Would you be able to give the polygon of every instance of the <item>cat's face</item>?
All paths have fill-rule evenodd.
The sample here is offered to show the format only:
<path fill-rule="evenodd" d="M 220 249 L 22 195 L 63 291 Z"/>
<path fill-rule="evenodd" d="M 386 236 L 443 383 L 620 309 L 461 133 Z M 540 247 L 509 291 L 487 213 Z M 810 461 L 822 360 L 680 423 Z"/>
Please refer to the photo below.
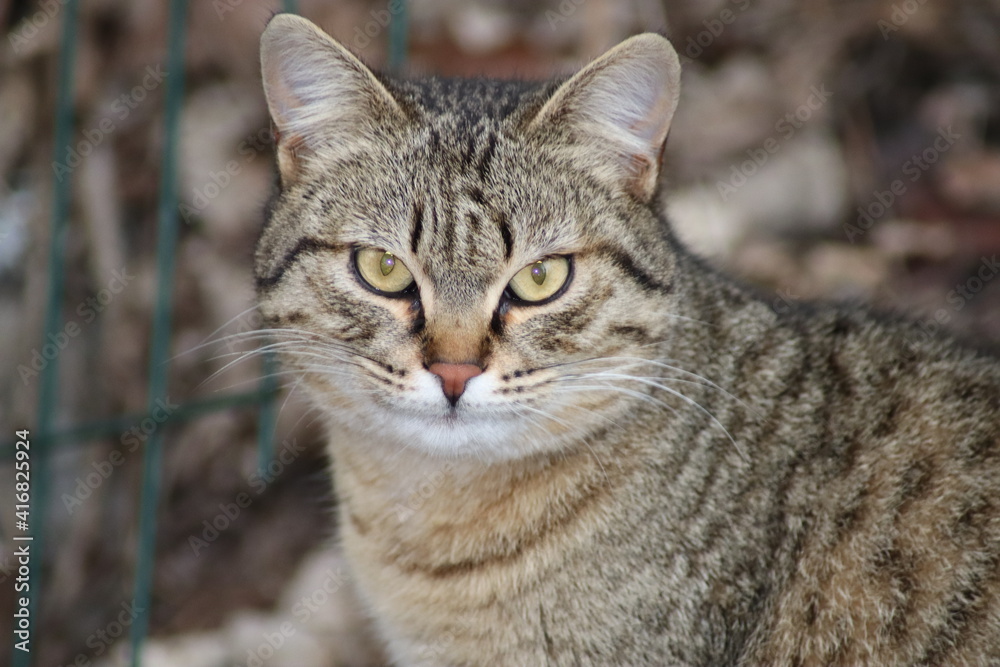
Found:
<path fill-rule="evenodd" d="M 279 15 L 261 40 L 265 88 L 278 132 L 282 189 L 256 252 L 261 309 L 286 357 L 332 422 L 349 425 L 372 439 L 444 453 L 506 458 L 554 448 L 610 424 L 625 411 L 631 393 L 610 389 L 618 373 L 649 374 L 642 364 L 669 333 L 672 259 L 658 222 L 648 206 L 655 190 L 661 150 L 677 93 L 677 57 L 662 38 L 644 35 L 620 46 L 560 87 L 491 82 L 432 82 L 424 84 L 381 82 L 344 50 L 303 19 Z"/>

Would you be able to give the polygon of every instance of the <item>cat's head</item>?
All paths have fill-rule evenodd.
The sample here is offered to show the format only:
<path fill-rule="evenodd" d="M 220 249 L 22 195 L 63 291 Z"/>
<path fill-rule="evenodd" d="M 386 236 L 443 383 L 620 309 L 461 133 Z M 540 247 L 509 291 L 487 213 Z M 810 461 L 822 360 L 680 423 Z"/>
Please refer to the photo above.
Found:
<path fill-rule="evenodd" d="M 625 41 L 564 82 L 531 83 L 488 80 L 397 81 L 374 73 L 310 22 L 292 15 L 277 15 L 262 36 L 263 83 L 276 134 L 281 187 L 256 251 L 256 271 L 260 308 L 286 358 L 332 423 L 346 424 L 375 442 L 400 443 L 432 452 L 506 458 L 555 449 L 614 422 L 646 388 L 641 383 L 621 384 L 615 376 L 650 374 L 642 365 L 669 334 L 674 258 L 655 210 L 663 149 L 679 90 L 679 63 L 673 48 L 660 35 L 644 34 Z"/>

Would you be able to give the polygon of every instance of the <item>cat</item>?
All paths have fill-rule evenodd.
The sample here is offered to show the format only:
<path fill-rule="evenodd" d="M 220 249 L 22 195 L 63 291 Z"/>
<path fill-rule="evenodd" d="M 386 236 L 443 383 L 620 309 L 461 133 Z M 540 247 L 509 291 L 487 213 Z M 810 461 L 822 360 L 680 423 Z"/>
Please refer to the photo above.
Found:
<path fill-rule="evenodd" d="M 374 72 L 306 19 L 279 13 L 264 30 L 261 46 L 263 88 L 275 129 L 279 185 L 254 257 L 259 306 L 285 359 L 327 423 L 343 548 L 362 600 L 393 665 L 986 665 L 1000 662 L 1000 361 L 908 323 L 855 307 L 806 303 L 777 310 L 756 292 L 721 274 L 685 250 L 663 216 L 662 153 L 679 95 L 680 61 L 667 39 L 653 33 L 631 37 L 564 81 L 400 79 Z"/>

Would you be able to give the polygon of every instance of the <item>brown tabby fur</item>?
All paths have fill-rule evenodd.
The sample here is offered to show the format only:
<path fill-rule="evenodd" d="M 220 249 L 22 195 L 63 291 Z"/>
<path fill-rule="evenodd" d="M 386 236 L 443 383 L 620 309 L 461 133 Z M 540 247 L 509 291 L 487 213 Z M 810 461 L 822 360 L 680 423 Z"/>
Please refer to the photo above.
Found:
<path fill-rule="evenodd" d="M 484 80 L 397 80 L 374 74 L 305 19 L 279 14 L 261 39 L 264 85 L 277 131 L 281 185 L 256 252 L 260 306 L 281 348 L 328 423 L 343 542 L 358 588 L 394 663 L 401 665 L 1000 665 L 1000 362 L 900 321 L 837 305 L 802 305 L 775 311 L 764 298 L 701 263 L 676 242 L 662 214 L 659 161 L 680 85 L 676 54 L 663 38 L 647 34 L 628 40 L 568 81 L 538 84 Z M 544 306 L 512 302 L 504 287 L 518 270 L 550 255 L 572 257 L 573 275 L 564 294 Z M 389 250 L 414 274 L 417 292 L 392 299 L 362 286 L 350 259 L 356 246 Z M 477 364 L 484 368 L 453 407 L 427 368 L 434 362 Z"/>

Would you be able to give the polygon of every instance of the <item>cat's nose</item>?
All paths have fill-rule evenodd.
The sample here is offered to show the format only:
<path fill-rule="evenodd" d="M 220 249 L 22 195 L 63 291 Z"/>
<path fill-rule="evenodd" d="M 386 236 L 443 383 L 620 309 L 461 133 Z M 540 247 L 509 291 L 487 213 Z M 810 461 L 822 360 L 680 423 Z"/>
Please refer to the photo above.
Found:
<path fill-rule="evenodd" d="M 479 365 L 463 363 L 462 364 L 438 362 L 430 365 L 427 369 L 440 378 L 444 394 L 452 406 L 456 405 L 459 399 L 464 392 L 468 380 L 481 374 L 483 370 Z"/>

